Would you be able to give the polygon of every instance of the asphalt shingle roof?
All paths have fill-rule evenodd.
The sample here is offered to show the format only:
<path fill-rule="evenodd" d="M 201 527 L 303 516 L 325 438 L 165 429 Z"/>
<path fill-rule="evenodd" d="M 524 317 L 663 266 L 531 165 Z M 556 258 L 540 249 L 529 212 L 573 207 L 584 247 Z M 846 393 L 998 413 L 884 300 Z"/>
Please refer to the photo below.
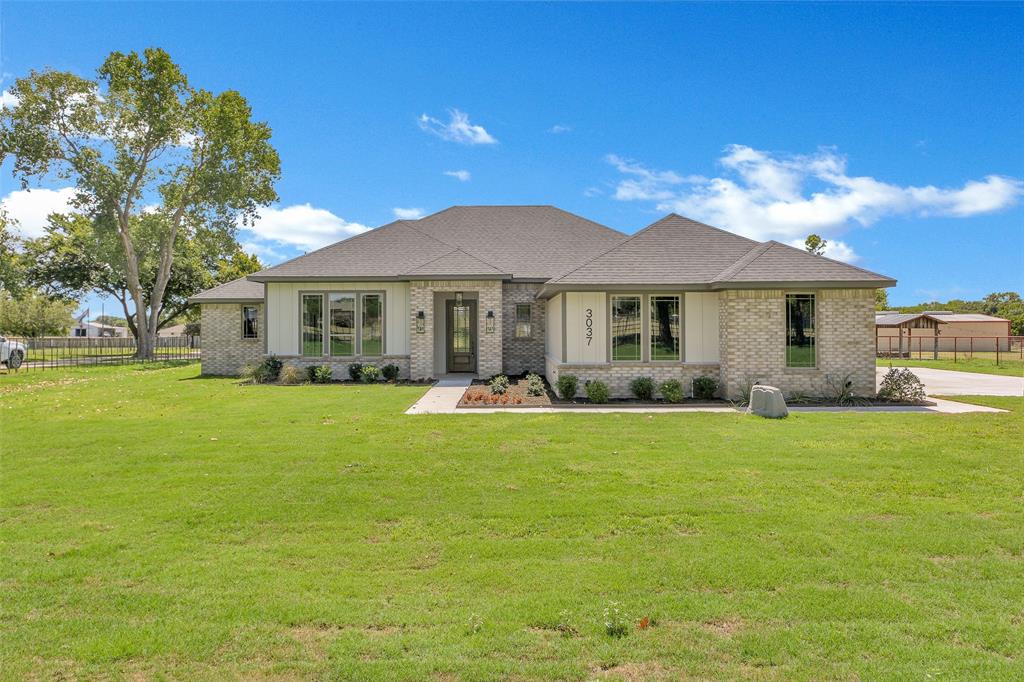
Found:
<path fill-rule="evenodd" d="M 393 278 L 472 274 L 500 274 L 519 279 L 545 280 L 625 239 L 621 233 L 552 206 L 455 206 L 417 220 L 397 221 L 256 273 L 258 279 Z M 450 272 L 445 266 L 457 268 Z"/>
<path fill-rule="evenodd" d="M 262 301 L 264 297 L 264 284 L 260 282 L 255 282 L 243 277 L 212 288 L 193 296 L 189 300 L 196 303 Z"/>
<path fill-rule="evenodd" d="M 399 220 L 251 275 L 250 282 L 235 281 L 193 297 L 195 301 L 262 299 L 262 282 L 298 280 L 418 279 L 457 277 L 479 277 L 543 281 L 553 288 L 617 286 L 694 286 L 713 289 L 807 283 L 817 286 L 894 286 L 894 279 L 774 241 L 758 242 L 672 213 L 629 237 L 621 233 L 552 206 L 455 206 L 417 220 Z"/>

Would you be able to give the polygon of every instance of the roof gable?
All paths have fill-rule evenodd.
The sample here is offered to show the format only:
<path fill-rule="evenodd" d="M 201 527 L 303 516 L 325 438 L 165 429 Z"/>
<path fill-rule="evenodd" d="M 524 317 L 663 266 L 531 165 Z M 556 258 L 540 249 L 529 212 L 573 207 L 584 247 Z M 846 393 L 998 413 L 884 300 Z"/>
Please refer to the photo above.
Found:
<path fill-rule="evenodd" d="M 873 282 L 883 287 L 891 279 L 884 276 L 846 263 L 810 253 L 804 250 L 774 241 L 767 241 L 751 251 L 748 258 L 741 259 L 735 267 L 727 269 L 716 278 L 716 282 L 728 283 L 775 282 Z"/>
<path fill-rule="evenodd" d="M 404 274 L 414 277 L 443 277 L 447 276 L 464 277 L 501 277 L 506 274 L 497 268 L 468 254 L 459 248 L 434 260 L 406 271 Z"/>
<path fill-rule="evenodd" d="M 249 302 L 262 301 L 264 297 L 264 284 L 260 282 L 250 281 L 245 276 L 217 286 L 197 294 L 188 300 L 192 303 L 240 302 Z"/>
<path fill-rule="evenodd" d="M 574 269 L 552 280 L 551 284 L 700 284 L 709 282 L 760 243 L 755 241 L 675 214 L 670 214 Z"/>

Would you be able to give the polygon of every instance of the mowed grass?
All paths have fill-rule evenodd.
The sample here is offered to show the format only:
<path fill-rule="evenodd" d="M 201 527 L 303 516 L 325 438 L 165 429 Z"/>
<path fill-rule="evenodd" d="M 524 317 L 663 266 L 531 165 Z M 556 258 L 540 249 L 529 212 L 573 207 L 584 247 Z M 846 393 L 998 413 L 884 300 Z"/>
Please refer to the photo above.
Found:
<path fill-rule="evenodd" d="M 97 368 L 0 376 L 1 675 L 5 678 L 384 679 L 1020 679 L 1024 666 L 1024 399 L 967 399 L 1013 410 L 1010 414 L 796 414 L 781 422 L 729 414 L 402 415 L 425 389 L 389 386 L 240 386 L 230 379 L 201 379 L 194 366 Z M 630 622 L 625 638 L 605 635 L 603 611 L 617 601 Z"/>
<path fill-rule="evenodd" d="M 1024 377 L 1024 362 L 1016 355 L 1001 355 L 998 365 L 993 353 L 991 358 L 979 357 L 957 359 L 955 362 L 952 358 L 928 359 L 886 358 L 879 358 L 875 361 L 878 367 L 920 367 L 947 370 L 1007 376 Z"/>

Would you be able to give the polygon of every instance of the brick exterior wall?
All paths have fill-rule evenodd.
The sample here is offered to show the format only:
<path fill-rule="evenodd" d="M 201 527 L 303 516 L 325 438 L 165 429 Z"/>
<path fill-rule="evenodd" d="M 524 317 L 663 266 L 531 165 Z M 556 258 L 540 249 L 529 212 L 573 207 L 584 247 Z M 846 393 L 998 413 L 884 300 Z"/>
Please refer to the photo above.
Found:
<path fill-rule="evenodd" d="M 600 380 L 607 384 L 612 398 L 627 398 L 634 397 L 629 387 L 632 380 L 644 376 L 653 378 L 656 389 L 662 383 L 671 379 L 679 380 L 687 397 L 692 397 L 692 380 L 700 376 L 711 376 L 719 380 L 719 364 L 656 363 L 624 362 L 578 365 L 558 364 L 549 359 L 546 368 L 548 381 L 553 387 L 561 374 L 572 374 L 578 378 L 578 396 L 585 396 L 584 383 L 589 380 Z"/>
<path fill-rule="evenodd" d="M 265 318 L 264 305 L 256 304 L 259 310 L 258 319 L 258 339 L 242 339 L 241 304 L 201 304 L 201 373 L 209 375 L 237 376 L 246 364 L 258 362 L 263 358 L 264 352 Z"/>
<path fill-rule="evenodd" d="M 827 396 L 830 392 L 827 385 L 827 377 L 840 382 L 846 375 L 852 380 L 854 394 L 861 396 L 873 396 L 876 392 L 875 386 L 874 293 L 872 289 L 816 290 L 816 324 L 817 368 L 787 368 L 785 364 L 785 290 L 733 290 L 721 292 L 719 307 L 721 377 L 726 397 L 738 397 L 753 381 L 778 387 L 787 395 Z"/>
<path fill-rule="evenodd" d="M 503 311 L 502 338 L 503 349 L 502 370 L 505 374 L 514 375 L 530 372 L 543 372 L 545 363 L 545 342 L 546 302 L 535 298 L 542 286 L 542 283 L 520 283 L 504 282 L 502 288 Z M 516 338 L 516 304 L 529 303 L 531 307 L 531 336 L 522 338 Z"/>
<path fill-rule="evenodd" d="M 410 281 L 409 322 L 410 370 L 412 380 L 435 378 L 444 373 L 445 367 L 434 368 L 435 346 L 435 320 L 443 318 L 443 310 L 435 311 L 434 292 L 473 292 L 478 296 L 477 321 L 477 374 L 485 377 L 502 372 L 502 333 L 503 325 L 502 282 L 498 280 L 449 280 L 427 281 Z M 425 312 L 425 328 L 423 333 L 416 333 L 416 313 L 421 310 Z M 495 313 L 494 332 L 486 334 L 486 313 L 490 310 Z"/>

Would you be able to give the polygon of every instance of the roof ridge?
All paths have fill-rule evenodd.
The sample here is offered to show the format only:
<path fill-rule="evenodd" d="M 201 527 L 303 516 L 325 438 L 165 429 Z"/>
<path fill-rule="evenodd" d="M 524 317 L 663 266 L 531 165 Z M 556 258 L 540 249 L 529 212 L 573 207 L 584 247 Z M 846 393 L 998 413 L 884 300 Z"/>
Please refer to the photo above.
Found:
<path fill-rule="evenodd" d="M 759 242 L 743 255 L 729 266 L 724 269 L 713 278 L 712 282 L 726 281 L 739 273 L 759 257 L 771 247 L 772 241 L 770 240 L 766 242 Z"/>
<path fill-rule="evenodd" d="M 757 240 L 749 238 L 735 232 L 718 227 L 672 212 L 665 218 L 674 217 L 679 218 L 696 224 L 711 230 L 744 240 L 756 244 L 762 244 Z"/>
<path fill-rule="evenodd" d="M 661 223 L 675 215 L 671 213 L 641 229 L 605 250 L 586 260 L 569 270 L 559 275 L 548 280 L 548 283 L 554 283 L 581 269 L 601 257 L 622 246 Z"/>

